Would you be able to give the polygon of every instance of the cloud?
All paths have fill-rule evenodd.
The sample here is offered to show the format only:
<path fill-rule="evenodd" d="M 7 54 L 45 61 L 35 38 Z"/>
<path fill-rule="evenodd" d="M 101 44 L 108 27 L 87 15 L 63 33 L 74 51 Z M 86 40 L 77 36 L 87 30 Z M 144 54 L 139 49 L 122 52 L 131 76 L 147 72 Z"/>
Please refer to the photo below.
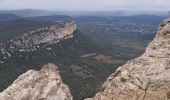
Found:
<path fill-rule="evenodd" d="M 35 9 L 55 10 L 87 10 L 91 11 L 92 10 L 146 10 L 161 11 L 170 10 L 170 0 L 0 0 L 0 9 L 24 9 L 28 8 Z"/>
<path fill-rule="evenodd" d="M 7 0 L 0 0 L 0 3 L 2 3 L 6 1 Z"/>

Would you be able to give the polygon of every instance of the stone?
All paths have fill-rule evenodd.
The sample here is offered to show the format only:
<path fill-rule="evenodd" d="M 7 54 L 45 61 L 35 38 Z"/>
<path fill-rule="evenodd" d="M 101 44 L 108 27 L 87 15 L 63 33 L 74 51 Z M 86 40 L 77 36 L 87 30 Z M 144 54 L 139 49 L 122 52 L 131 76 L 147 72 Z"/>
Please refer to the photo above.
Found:
<path fill-rule="evenodd" d="M 48 64 L 43 66 L 43 67 L 40 71 L 30 70 L 25 73 L 21 75 L 14 81 L 12 85 L 11 85 L 5 90 L 1 93 L 0 94 L 0 100 L 72 100 L 72 97 L 69 89 L 68 86 L 63 83 L 59 74 L 59 71 L 56 65 L 50 63 Z"/>

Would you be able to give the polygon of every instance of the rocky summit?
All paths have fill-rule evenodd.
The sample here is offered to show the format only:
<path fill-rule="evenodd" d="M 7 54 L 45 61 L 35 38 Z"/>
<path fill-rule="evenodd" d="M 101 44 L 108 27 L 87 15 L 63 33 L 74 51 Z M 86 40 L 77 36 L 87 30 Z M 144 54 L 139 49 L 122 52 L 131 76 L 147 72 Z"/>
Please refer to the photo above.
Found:
<path fill-rule="evenodd" d="M 11 85 L 5 90 L 1 93 L 0 94 L 0 100 L 72 100 L 72 97 L 70 92 L 67 86 L 63 83 L 59 74 L 59 70 L 58 70 L 57 66 L 56 66 L 52 64 L 46 64 L 48 65 L 44 65 L 42 69 L 40 71 L 30 70 L 25 73 L 21 75 L 14 81 L 12 85 Z"/>
<path fill-rule="evenodd" d="M 161 23 L 158 29 L 158 31 L 155 38 L 154 39 L 148 46 L 145 53 L 141 56 L 137 58 L 127 62 L 127 63 L 117 69 L 116 72 L 111 75 L 110 76 L 106 81 L 103 86 L 103 91 L 102 91 L 95 96 L 95 97 L 87 99 L 85 100 L 170 100 L 170 18 L 168 18 Z"/>

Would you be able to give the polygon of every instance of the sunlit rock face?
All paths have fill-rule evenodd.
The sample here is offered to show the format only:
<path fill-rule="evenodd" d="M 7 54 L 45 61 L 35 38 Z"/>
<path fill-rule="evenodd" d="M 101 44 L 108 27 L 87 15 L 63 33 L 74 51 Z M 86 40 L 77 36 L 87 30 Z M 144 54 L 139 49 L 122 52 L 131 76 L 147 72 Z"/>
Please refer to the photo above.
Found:
<path fill-rule="evenodd" d="M 30 70 L 25 73 L 21 75 L 14 81 L 12 85 L 11 85 L 5 90 L 1 93 L 0 94 L 0 100 L 72 100 L 72 98 L 69 88 L 68 90 L 68 86 L 63 83 L 59 74 L 59 71 L 56 65 L 50 64 L 46 64 L 48 65 L 44 65 L 40 71 Z"/>
<path fill-rule="evenodd" d="M 29 52 L 38 50 L 43 48 L 47 46 L 52 44 L 56 44 L 61 41 L 70 38 L 72 38 L 74 34 L 73 34 L 76 29 L 76 25 L 74 21 L 70 21 L 72 22 L 63 22 L 57 23 L 54 25 L 47 27 L 38 29 L 14 38 L 14 39 L 9 40 L 1 42 L 0 43 L 0 63 L 4 63 L 6 59 L 10 58 L 13 55 L 23 52 Z"/>
<path fill-rule="evenodd" d="M 141 56 L 128 62 L 122 66 L 118 68 L 116 72 L 111 75 L 110 76 L 106 81 L 103 86 L 103 91 L 102 91 L 95 96 L 95 97 L 87 99 L 85 100 L 170 100 L 170 18 L 168 18 L 161 23 L 158 29 L 158 31 L 155 38 L 154 39 L 148 46 L 145 53 Z"/>
<path fill-rule="evenodd" d="M 17 39 L 12 40 L 14 43 L 14 45 L 20 48 L 28 48 L 35 45 L 42 44 L 49 44 L 59 42 L 59 41 L 69 37 L 72 37 L 73 36 L 73 32 L 76 30 L 76 26 L 75 22 L 68 22 L 66 23 L 62 22 L 64 23 L 59 23 L 55 25 L 53 25 L 49 27 L 43 28 L 33 31 L 32 31 L 29 33 L 27 33 L 21 36 L 16 38 Z"/>

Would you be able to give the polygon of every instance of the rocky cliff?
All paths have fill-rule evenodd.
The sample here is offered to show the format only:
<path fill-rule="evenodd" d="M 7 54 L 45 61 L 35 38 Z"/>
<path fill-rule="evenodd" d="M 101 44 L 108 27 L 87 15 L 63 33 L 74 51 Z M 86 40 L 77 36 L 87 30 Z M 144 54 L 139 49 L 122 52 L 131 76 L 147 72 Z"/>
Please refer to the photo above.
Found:
<path fill-rule="evenodd" d="M 35 30 L 28 33 L 26 33 L 20 36 L 16 37 L 13 39 L 6 41 L 0 42 L 0 62 L 3 63 L 5 59 L 10 58 L 13 53 L 20 52 L 26 52 L 35 51 L 44 47 L 51 44 L 57 43 L 64 39 L 71 38 L 73 37 L 73 33 L 76 29 L 76 25 L 75 22 L 71 21 L 73 22 L 63 22 L 57 23 L 54 25 L 47 27 Z"/>
<path fill-rule="evenodd" d="M 168 18 L 161 23 L 158 29 L 158 31 L 155 38 L 154 39 L 148 46 L 145 53 L 141 56 L 128 62 L 122 66 L 118 68 L 116 72 L 111 75 L 110 76 L 106 81 L 103 86 L 103 91 L 102 91 L 95 96 L 95 97 L 87 99 L 85 100 L 169 100 L 170 98 L 170 18 Z"/>
<path fill-rule="evenodd" d="M 46 64 L 48 65 L 44 65 L 42 69 L 40 71 L 30 70 L 25 73 L 21 75 L 14 81 L 12 85 L 11 85 L 5 90 L 1 93 L 0 94 L 0 100 L 72 100 L 72 97 L 70 92 L 67 86 L 63 83 L 59 74 L 59 70 L 58 70 L 57 66 L 56 66 L 52 64 Z"/>

